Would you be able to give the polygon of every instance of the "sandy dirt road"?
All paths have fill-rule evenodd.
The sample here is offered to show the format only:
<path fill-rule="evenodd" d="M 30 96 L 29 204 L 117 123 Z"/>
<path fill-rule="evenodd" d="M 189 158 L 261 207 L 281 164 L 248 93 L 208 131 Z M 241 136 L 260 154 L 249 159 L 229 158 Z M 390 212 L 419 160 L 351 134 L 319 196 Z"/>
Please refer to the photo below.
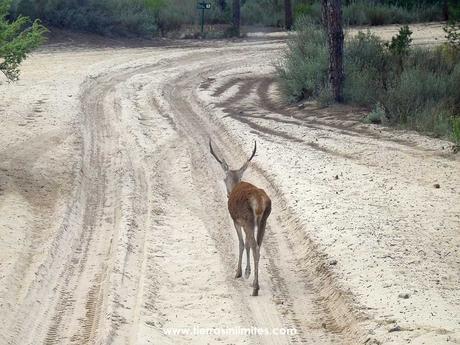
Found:
<path fill-rule="evenodd" d="M 282 104 L 273 75 L 273 64 L 285 47 L 284 39 L 259 37 L 235 42 L 222 41 L 140 48 L 77 45 L 49 45 L 25 63 L 21 82 L 0 86 L 1 108 L 0 169 L 0 344 L 380 344 L 460 344 L 460 163 L 447 142 L 360 124 L 361 112 L 350 108 L 289 107 Z M 209 154 L 207 143 L 210 136 L 230 164 L 241 165 L 256 138 L 260 150 L 246 178 L 267 190 L 274 204 L 262 250 L 260 297 L 251 297 L 250 280 L 234 279 L 237 249 L 236 235 L 226 209 L 226 198 L 220 168 Z M 263 333 L 294 329 L 294 334 L 192 334 L 207 328 L 230 331 L 260 328 Z"/>

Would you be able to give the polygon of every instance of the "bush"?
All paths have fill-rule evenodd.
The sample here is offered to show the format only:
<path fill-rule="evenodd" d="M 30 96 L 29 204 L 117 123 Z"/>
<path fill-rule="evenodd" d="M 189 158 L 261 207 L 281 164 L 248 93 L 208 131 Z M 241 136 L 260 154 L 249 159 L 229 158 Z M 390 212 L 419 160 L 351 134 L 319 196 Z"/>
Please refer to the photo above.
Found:
<path fill-rule="evenodd" d="M 373 124 L 381 124 L 383 120 L 385 117 L 385 111 L 381 104 L 377 103 L 373 110 L 368 115 L 364 120 L 364 123 Z"/>
<path fill-rule="evenodd" d="M 287 52 L 277 67 L 281 87 L 288 100 L 292 102 L 307 98 L 312 98 L 325 97 L 328 89 L 327 84 L 328 56 L 326 42 L 326 36 L 321 27 L 310 22 L 308 18 L 302 17 L 296 24 L 296 28 L 297 34 L 293 34 L 288 44 L 288 48 Z"/>
<path fill-rule="evenodd" d="M 312 4 L 299 4 L 294 7 L 294 17 L 297 18 L 301 17 L 302 16 L 312 16 L 313 14 Z"/>
<path fill-rule="evenodd" d="M 413 33 L 406 24 L 405 26 L 401 27 L 398 34 L 396 36 L 392 37 L 391 41 L 387 45 L 390 52 L 394 55 L 404 56 L 408 54 L 409 48 L 412 41 L 411 35 Z"/>
<path fill-rule="evenodd" d="M 381 25 L 411 23 L 418 22 L 437 21 L 442 20 L 442 7 L 437 3 L 432 5 L 415 3 L 408 6 L 404 6 L 400 3 L 394 2 L 393 4 L 389 3 L 383 3 L 374 1 L 354 0 L 344 7 L 343 14 L 344 22 L 350 25 L 369 25 L 374 26 Z"/>
<path fill-rule="evenodd" d="M 460 25 L 459 23 L 451 22 L 452 23 L 447 23 L 443 28 L 443 29 L 446 34 L 446 38 L 450 46 L 455 49 L 459 49 L 460 51 Z"/>
<path fill-rule="evenodd" d="M 458 125 L 460 117 L 460 52 L 447 45 L 434 49 L 409 48 L 410 37 L 408 28 L 403 28 L 399 35 L 392 40 L 393 44 L 385 42 L 370 33 L 361 33 L 345 43 L 344 61 L 345 69 L 344 98 L 346 102 L 374 109 L 365 121 L 375 123 L 385 117 L 387 123 L 431 133 L 432 135 L 447 137 L 458 141 Z M 317 27 L 305 21 L 299 29 L 299 36 L 291 38 L 283 63 L 278 64 L 278 72 L 281 88 L 288 101 L 298 101 L 303 98 L 320 98 L 328 92 L 327 65 L 328 58 L 324 35 Z"/>
<path fill-rule="evenodd" d="M 349 102 L 365 106 L 371 102 L 376 103 L 379 101 L 380 95 L 387 86 L 389 58 L 385 47 L 385 43 L 379 38 L 369 32 L 365 33 L 360 32 L 353 40 L 347 42 L 344 57 L 346 69 L 346 76 L 344 86 L 344 98 Z"/>
<path fill-rule="evenodd" d="M 310 1 L 309 3 L 305 4 L 301 3 L 294 6 L 294 17 L 296 20 L 301 18 L 304 17 L 309 17 L 311 22 L 313 22 L 320 23 L 321 17 L 321 3 L 317 2 Z"/>
<path fill-rule="evenodd" d="M 453 137 L 454 141 L 457 145 L 457 147 L 460 146 L 460 118 L 454 118 L 452 119 Z"/>
<path fill-rule="evenodd" d="M 111 36 L 142 36 L 146 37 L 163 34 L 168 31 L 178 30 L 183 25 L 188 25 L 197 22 L 199 13 L 196 8 L 196 0 L 115 0 L 45 0 L 38 1 L 30 0 L 14 0 L 13 14 L 17 16 L 21 13 L 25 13 L 34 18 L 40 18 L 51 26 L 81 31 L 86 31 Z M 206 11 L 206 23 L 212 23 L 229 21 L 231 8 L 227 6 L 223 11 L 217 0 L 212 1 L 212 10 Z"/>
<path fill-rule="evenodd" d="M 81 31 L 88 31 L 111 36 L 115 35 L 130 36 L 149 36 L 159 32 L 158 14 L 160 6 L 165 6 L 161 0 L 88 0 L 83 2 L 75 0 L 44 0 L 40 1 L 22 0 L 16 0 L 13 7 L 13 14 L 26 13 L 30 14 L 32 17 L 41 19 L 45 22 L 52 26 L 71 29 Z"/>
<path fill-rule="evenodd" d="M 242 5 L 241 12 L 242 23 L 247 24 L 253 24 L 260 25 L 281 27 L 284 22 L 284 12 L 282 2 L 275 2 L 268 0 L 248 0 Z"/>

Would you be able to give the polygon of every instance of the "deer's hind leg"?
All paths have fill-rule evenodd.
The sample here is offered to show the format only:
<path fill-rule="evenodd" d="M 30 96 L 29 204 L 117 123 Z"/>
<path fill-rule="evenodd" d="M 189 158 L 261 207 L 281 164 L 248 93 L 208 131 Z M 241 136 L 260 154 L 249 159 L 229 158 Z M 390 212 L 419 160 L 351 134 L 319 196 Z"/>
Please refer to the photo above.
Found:
<path fill-rule="evenodd" d="M 252 285 L 253 287 L 253 291 L 252 296 L 258 296 L 259 287 L 258 278 L 259 264 L 260 252 L 260 248 L 256 241 L 254 240 L 252 241 L 252 245 L 254 264 L 254 280 Z"/>
<path fill-rule="evenodd" d="M 242 232 L 241 227 L 236 221 L 234 221 L 234 225 L 236 230 L 239 242 L 239 252 L 237 268 L 235 278 L 240 278 L 242 275 L 242 259 L 244 248 L 244 244 Z"/>
<path fill-rule="evenodd" d="M 262 216 L 257 222 L 258 222 L 257 241 L 259 248 L 262 246 L 262 243 L 264 236 L 266 225 L 267 219 L 271 212 L 271 202 L 268 207 L 265 210 Z"/>
<path fill-rule="evenodd" d="M 246 265 L 244 276 L 245 279 L 248 279 L 250 275 L 251 271 L 250 262 L 250 242 L 246 239 L 245 245 L 246 251 L 247 260 Z"/>
<path fill-rule="evenodd" d="M 251 273 L 250 258 L 250 253 L 252 245 L 252 243 L 254 240 L 254 225 L 252 220 L 247 220 L 244 224 L 243 228 L 245 232 L 245 239 L 246 257 L 247 257 L 246 264 L 245 273 L 244 275 L 245 279 L 248 279 Z"/>

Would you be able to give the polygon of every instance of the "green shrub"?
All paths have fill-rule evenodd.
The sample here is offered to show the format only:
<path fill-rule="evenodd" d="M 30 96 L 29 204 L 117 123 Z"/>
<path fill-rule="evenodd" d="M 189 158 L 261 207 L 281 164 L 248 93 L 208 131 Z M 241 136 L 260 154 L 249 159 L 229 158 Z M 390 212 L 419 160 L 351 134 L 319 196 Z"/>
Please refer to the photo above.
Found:
<path fill-rule="evenodd" d="M 383 120 L 385 117 L 385 110 L 381 104 L 377 103 L 374 108 L 368 115 L 364 120 L 364 123 L 371 124 L 381 124 Z"/>
<path fill-rule="evenodd" d="M 449 79 L 444 75 L 428 71 L 415 67 L 406 67 L 402 72 L 397 81 L 393 83 L 386 93 L 383 102 L 392 122 L 407 125 L 412 128 L 422 129 L 419 124 L 420 118 L 426 116 L 417 116 L 426 112 L 428 113 L 437 111 L 438 103 L 443 100 L 448 91 Z M 426 122 L 426 118 L 420 121 Z"/>
<path fill-rule="evenodd" d="M 296 24 L 296 28 L 297 34 L 292 35 L 288 45 L 288 49 L 285 56 L 277 66 L 281 88 L 291 103 L 306 98 L 318 97 L 327 98 L 327 83 L 328 57 L 325 34 L 321 27 L 316 24 L 311 23 L 307 18 L 303 17 Z"/>
<path fill-rule="evenodd" d="M 300 3 L 295 5 L 294 8 L 294 17 L 296 20 L 301 18 L 304 17 L 309 17 L 310 22 L 320 23 L 321 19 L 321 5 L 319 2 L 311 1 L 311 0 L 307 2 L 309 3 Z"/>
<path fill-rule="evenodd" d="M 284 21 L 284 15 L 283 6 L 282 2 L 276 2 L 268 0 L 246 0 L 242 6 L 241 11 L 241 16 L 243 24 L 252 24 L 270 26 L 274 26 L 281 27 Z"/>
<path fill-rule="evenodd" d="M 448 42 L 449 45 L 454 48 L 460 50 L 460 23 L 451 22 L 446 24 L 443 28 L 443 29 L 446 34 L 446 38 Z"/>
<path fill-rule="evenodd" d="M 457 145 L 458 147 L 460 144 L 460 117 L 455 117 L 451 119 L 452 127 L 452 136 L 454 141 Z"/>
<path fill-rule="evenodd" d="M 308 4 L 302 3 L 301 4 L 297 4 L 294 8 L 294 17 L 297 18 L 301 17 L 302 16 L 311 16 L 313 15 L 313 11 L 312 4 Z"/>
<path fill-rule="evenodd" d="M 415 2 L 405 6 L 401 2 L 384 3 L 375 1 L 357 0 L 349 2 L 344 8 L 343 12 L 344 22 L 350 25 L 370 25 L 374 26 L 378 25 L 412 23 L 417 22 L 437 21 L 442 20 L 442 8 L 439 3 L 429 4 Z"/>
<path fill-rule="evenodd" d="M 412 41 L 411 35 L 413 33 L 406 24 L 405 26 L 401 27 L 397 35 L 393 37 L 388 44 L 388 48 L 390 52 L 394 55 L 400 56 L 407 55 L 409 50 L 410 45 Z"/>
<path fill-rule="evenodd" d="M 369 32 L 365 33 L 360 32 L 354 39 L 346 43 L 345 56 L 346 75 L 344 87 L 344 97 L 349 102 L 365 106 L 378 101 L 382 92 L 386 88 L 389 60 L 384 41 Z"/>
<path fill-rule="evenodd" d="M 370 33 L 360 33 L 345 43 L 344 62 L 345 73 L 344 92 L 345 102 L 359 105 L 374 109 L 364 121 L 375 123 L 383 119 L 390 124 L 413 129 L 456 140 L 458 136 L 458 120 L 460 116 L 460 52 L 447 45 L 434 49 L 410 48 L 410 30 L 403 28 L 397 36 L 393 38 L 392 43 L 387 43 Z M 327 72 L 328 58 L 324 35 L 315 25 L 304 21 L 304 25 L 298 28 L 300 35 L 291 37 L 283 62 L 278 67 L 281 89 L 288 100 L 297 101 L 303 98 L 321 98 L 328 93 Z"/>
<path fill-rule="evenodd" d="M 457 0 L 450 0 L 449 3 L 448 7 L 449 9 L 449 20 L 458 21 L 460 21 L 460 2 Z"/>

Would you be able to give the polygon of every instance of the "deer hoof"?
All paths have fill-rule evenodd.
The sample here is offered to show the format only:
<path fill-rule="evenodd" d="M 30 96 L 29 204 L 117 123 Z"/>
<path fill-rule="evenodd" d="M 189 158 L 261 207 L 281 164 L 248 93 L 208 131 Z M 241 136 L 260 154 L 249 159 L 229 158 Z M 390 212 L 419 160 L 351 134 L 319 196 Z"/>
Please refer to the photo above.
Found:
<path fill-rule="evenodd" d="M 258 288 L 256 289 L 257 288 L 253 289 L 252 296 L 258 296 L 258 293 L 259 289 Z"/>
<path fill-rule="evenodd" d="M 248 266 L 245 270 L 245 274 L 244 275 L 245 279 L 248 279 L 250 275 L 251 271 L 251 270 Z"/>
<path fill-rule="evenodd" d="M 235 276 L 235 279 L 240 278 L 242 276 L 242 272 L 241 269 L 238 269 Z"/>

